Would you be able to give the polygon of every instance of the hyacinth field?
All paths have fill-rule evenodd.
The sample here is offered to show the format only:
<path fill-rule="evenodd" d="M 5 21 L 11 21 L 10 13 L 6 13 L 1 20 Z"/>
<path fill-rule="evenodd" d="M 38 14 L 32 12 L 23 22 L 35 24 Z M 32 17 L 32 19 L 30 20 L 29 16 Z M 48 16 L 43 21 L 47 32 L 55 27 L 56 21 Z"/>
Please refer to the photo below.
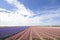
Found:
<path fill-rule="evenodd" d="M 30 27 L 12 27 L 0 28 L 0 40 L 60 40 L 60 27 L 42 27 L 32 26 Z"/>

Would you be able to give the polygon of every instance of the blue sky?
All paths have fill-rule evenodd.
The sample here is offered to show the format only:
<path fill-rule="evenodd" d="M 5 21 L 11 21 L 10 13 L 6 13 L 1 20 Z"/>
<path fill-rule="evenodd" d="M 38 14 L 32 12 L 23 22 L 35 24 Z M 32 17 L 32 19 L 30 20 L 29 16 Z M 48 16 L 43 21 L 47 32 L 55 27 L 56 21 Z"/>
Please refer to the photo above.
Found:
<path fill-rule="evenodd" d="M 49 9 L 58 9 L 56 8 L 60 7 L 60 0 L 17 0 L 19 1 L 23 4 L 28 8 L 34 11 L 36 10 L 40 10 Z M 0 0 L 0 7 L 3 8 L 10 10 L 11 10 L 15 9 L 16 7 L 7 3 L 6 1 L 2 0 Z M 3 4 L 3 5 L 2 6 L 2 4 Z M 6 7 L 6 5 L 7 5 L 7 6 Z M 12 8 L 13 9 L 11 9 L 11 8 Z"/>
<path fill-rule="evenodd" d="M 49 9 L 57 9 L 57 7 L 60 7 L 60 0 L 17 0 L 22 2 L 20 3 L 22 3 L 27 7 L 32 10 L 39 10 L 42 9 L 40 10 Z"/>
<path fill-rule="evenodd" d="M 12 11 L 17 7 L 13 7 L 15 6 L 9 4 L 5 1 L 4 0 L 0 0 L 0 8 L 2 8 Z"/>
<path fill-rule="evenodd" d="M 0 26 L 16 26 L 14 25 L 19 26 L 30 26 L 28 25 L 32 26 L 39 25 L 37 26 L 44 25 L 60 25 L 60 0 L 0 0 Z"/>

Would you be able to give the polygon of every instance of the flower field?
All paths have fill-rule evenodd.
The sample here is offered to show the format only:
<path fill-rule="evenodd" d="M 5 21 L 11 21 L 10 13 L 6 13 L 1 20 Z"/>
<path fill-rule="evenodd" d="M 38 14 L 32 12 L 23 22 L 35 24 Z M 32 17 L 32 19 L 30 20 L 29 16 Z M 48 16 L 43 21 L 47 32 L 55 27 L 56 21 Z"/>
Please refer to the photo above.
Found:
<path fill-rule="evenodd" d="M 37 26 L 36 27 L 31 26 L 31 27 L 25 27 L 25 28 L 16 28 L 16 29 L 13 29 L 13 30 L 11 29 L 11 32 L 9 30 L 6 32 L 5 33 L 7 33 L 7 35 L 10 35 L 9 37 L 5 37 L 6 35 L 4 35 L 4 33 L 2 33 L 3 35 L 1 37 L 5 37 L 3 40 L 60 40 L 60 27 L 37 27 Z M 12 35 L 12 33 L 16 33 Z M 9 34 L 8 32 L 10 32 Z M 1 31 L 1 28 L 0 31 Z M 5 30 L 6 31 L 6 30 Z M 14 32 L 15 31 L 15 32 Z M 1 35 L 1 34 L 0 34 Z M 11 35 L 10 35 L 11 34 Z M 1 40 L 2 40 L 2 39 Z"/>

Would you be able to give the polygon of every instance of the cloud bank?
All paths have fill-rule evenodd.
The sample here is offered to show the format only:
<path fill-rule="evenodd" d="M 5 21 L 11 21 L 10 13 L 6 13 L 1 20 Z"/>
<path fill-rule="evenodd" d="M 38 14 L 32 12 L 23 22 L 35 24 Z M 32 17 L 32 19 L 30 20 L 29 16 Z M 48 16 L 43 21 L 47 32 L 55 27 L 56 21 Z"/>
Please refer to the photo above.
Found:
<path fill-rule="evenodd" d="M 47 25 L 59 25 L 60 24 L 60 20 L 59 22 L 60 19 L 56 20 L 56 19 L 53 18 L 58 18 L 59 17 L 60 18 L 60 8 L 59 8 L 55 10 L 42 10 L 41 12 L 41 10 L 34 12 L 28 8 L 25 7 L 24 4 L 21 3 L 17 0 L 3 0 L 10 4 L 15 6 L 17 9 L 13 11 L 11 11 L 4 9 L 0 8 L 0 26 L 34 26 Z"/>

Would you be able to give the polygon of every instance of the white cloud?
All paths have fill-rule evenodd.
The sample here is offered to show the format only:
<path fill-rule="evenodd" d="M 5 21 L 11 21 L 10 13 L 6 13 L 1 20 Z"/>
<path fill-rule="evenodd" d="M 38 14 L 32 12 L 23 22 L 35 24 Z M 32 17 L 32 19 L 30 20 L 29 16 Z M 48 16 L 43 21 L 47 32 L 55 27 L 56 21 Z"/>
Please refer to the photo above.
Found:
<path fill-rule="evenodd" d="M 14 6 L 17 7 L 17 11 L 15 12 L 21 13 L 19 14 L 31 16 L 33 12 L 27 8 L 17 0 L 5 0 L 12 5 L 16 5 Z"/>
<path fill-rule="evenodd" d="M 24 5 L 20 3 L 16 0 L 4 0 L 6 1 L 12 5 L 16 6 L 17 7 L 16 11 L 8 13 L 7 14 L 8 11 L 4 9 L 5 10 L 1 9 L 2 10 L 4 11 L 0 12 L 0 23 L 1 21 L 0 25 L 5 25 L 8 26 L 6 25 L 12 26 L 12 25 L 16 26 L 14 25 L 19 26 L 19 25 L 22 26 L 28 25 L 30 19 L 28 18 L 30 15 L 31 17 L 33 12 L 25 7 Z M 27 17 L 23 17 L 25 16 L 23 15 L 27 15 Z M 6 11 L 7 11 L 7 12 L 6 13 Z"/>
<path fill-rule="evenodd" d="M 27 8 L 22 4 L 18 1 L 16 0 L 4 0 L 7 2 L 12 5 L 13 5 L 17 8 L 16 11 L 12 11 L 12 12 L 8 10 L 4 9 L 0 9 L 1 10 L 4 10 L 2 12 L 0 11 L 0 26 L 31 26 L 35 25 L 33 26 L 38 25 L 54 25 L 60 23 L 59 21 L 54 21 L 53 17 L 60 17 L 60 9 L 54 10 L 46 10 L 42 11 L 44 10 L 36 12 L 36 13 L 40 13 L 43 14 L 39 16 L 37 14 L 34 14 L 34 12 Z M 35 15 L 36 15 L 38 16 L 36 16 L 32 18 L 29 18 Z M 48 19 L 50 19 L 46 21 L 48 22 L 42 21 L 45 20 Z M 25 18 L 24 15 L 27 15 Z"/>
<path fill-rule="evenodd" d="M 27 18 L 23 16 L 19 13 L 13 12 L 15 13 L 11 12 L 10 13 L 4 12 L 0 12 L 0 26 L 5 26 L 3 25 L 8 26 L 8 25 L 11 26 L 15 26 L 15 25 L 17 26 L 22 25 L 20 26 L 24 26 L 28 24 L 29 18 Z"/>
<path fill-rule="evenodd" d="M 36 19 L 38 18 L 38 23 L 39 21 L 41 25 L 60 25 L 60 21 L 56 21 L 59 19 L 55 20 L 54 18 L 56 17 L 60 17 L 60 10 L 58 9 L 56 10 L 47 10 L 49 11 L 46 10 L 38 12 L 38 13 L 42 13 L 41 14 L 40 16 L 36 16 L 35 20 Z M 48 19 L 48 20 L 47 21 L 47 19 Z M 46 22 L 45 23 L 45 21 L 46 21 Z"/>

